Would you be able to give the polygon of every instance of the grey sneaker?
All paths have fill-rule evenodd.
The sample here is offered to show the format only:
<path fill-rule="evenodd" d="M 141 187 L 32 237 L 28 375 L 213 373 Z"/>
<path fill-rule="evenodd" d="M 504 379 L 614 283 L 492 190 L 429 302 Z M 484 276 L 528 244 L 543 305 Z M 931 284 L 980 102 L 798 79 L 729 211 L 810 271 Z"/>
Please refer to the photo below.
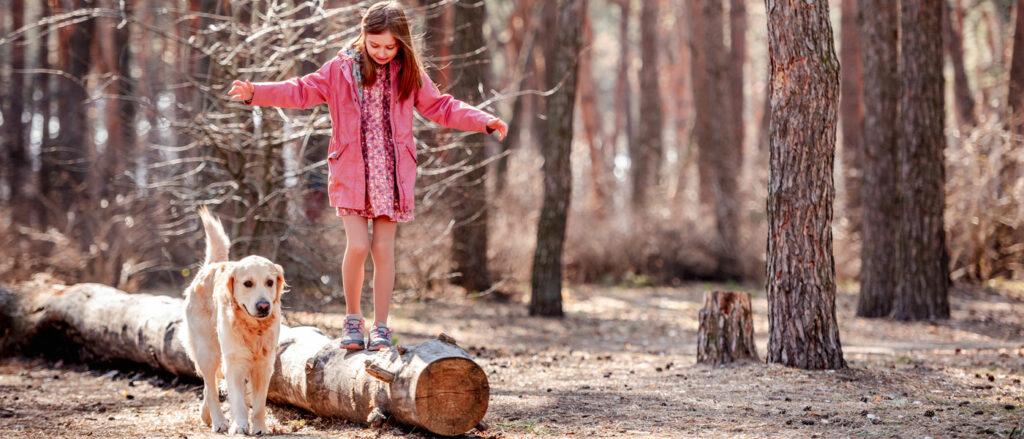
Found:
<path fill-rule="evenodd" d="M 385 326 L 374 325 L 369 334 L 369 344 L 367 349 L 371 351 L 375 351 L 392 347 L 392 331 Z"/>
<path fill-rule="evenodd" d="M 351 350 L 362 350 L 365 346 L 365 332 L 364 319 L 360 316 L 350 315 L 346 317 L 343 330 L 343 335 L 340 344 L 342 349 Z"/>

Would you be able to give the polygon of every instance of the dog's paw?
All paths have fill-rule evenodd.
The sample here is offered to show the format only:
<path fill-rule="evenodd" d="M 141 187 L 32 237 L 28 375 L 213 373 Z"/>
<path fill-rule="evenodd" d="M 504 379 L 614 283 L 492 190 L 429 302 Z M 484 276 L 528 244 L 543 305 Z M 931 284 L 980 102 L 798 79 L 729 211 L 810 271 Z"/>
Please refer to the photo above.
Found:
<path fill-rule="evenodd" d="M 215 433 L 222 433 L 228 430 L 229 426 L 228 425 L 228 421 L 222 418 L 217 420 L 212 420 L 211 431 Z"/>
<path fill-rule="evenodd" d="M 254 435 L 262 435 L 270 433 L 270 429 L 266 426 L 265 422 L 258 421 L 254 421 L 249 433 L 249 434 Z"/>
<path fill-rule="evenodd" d="M 249 426 L 247 422 L 240 423 L 234 420 L 228 430 L 228 434 L 232 435 L 239 434 L 247 435 L 249 431 Z"/>

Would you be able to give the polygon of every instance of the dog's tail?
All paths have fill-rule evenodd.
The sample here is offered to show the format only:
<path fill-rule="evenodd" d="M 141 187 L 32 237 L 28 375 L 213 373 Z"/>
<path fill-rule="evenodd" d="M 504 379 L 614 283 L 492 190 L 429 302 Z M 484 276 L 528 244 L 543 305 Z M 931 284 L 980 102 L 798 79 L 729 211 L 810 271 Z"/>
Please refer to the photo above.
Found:
<path fill-rule="evenodd" d="M 198 209 L 204 229 L 206 237 L 205 258 L 204 265 L 219 262 L 229 261 L 229 255 L 230 241 L 222 225 L 220 220 L 214 217 L 204 205 Z"/>

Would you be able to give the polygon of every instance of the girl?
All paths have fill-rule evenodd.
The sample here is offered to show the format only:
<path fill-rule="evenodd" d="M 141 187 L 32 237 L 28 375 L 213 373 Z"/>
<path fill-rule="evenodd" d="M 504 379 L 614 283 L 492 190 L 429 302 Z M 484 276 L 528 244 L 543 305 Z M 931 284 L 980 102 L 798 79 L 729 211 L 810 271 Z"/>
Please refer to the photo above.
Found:
<path fill-rule="evenodd" d="M 440 92 L 425 72 L 412 42 L 408 20 L 402 7 L 394 0 L 373 4 L 362 17 L 360 34 L 351 45 L 313 73 L 286 81 L 254 83 L 236 80 L 228 93 L 231 99 L 257 106 L 273 106 L 287 108 L 308 108 L 324 103 L 328 104 L 332 125 L 332 135 L 328 150 L 329 201 L 343 221 L 347 240 L 342 266 L 342 277 L 347 311 L 341 343 L 341 348 L 377 350 L 391 346 L 391 330 L 386 326 L 395 275 L 394 247 L 397 223 L 412 220 L 417 161 L 413 130 L 413 108 L 427 118 L 445 127 L 466 131 L 496 133 L 501 140 L 507 133 L 507 125 L 500 119 Z M 365 326 L 359 304 L 365 258 L 372 253 L 373 266 L 374 324 L 369 334 L 369 345 L 365 344 Z M 369 241 L 368 218 L 373 224 L 373 242 Z"/>

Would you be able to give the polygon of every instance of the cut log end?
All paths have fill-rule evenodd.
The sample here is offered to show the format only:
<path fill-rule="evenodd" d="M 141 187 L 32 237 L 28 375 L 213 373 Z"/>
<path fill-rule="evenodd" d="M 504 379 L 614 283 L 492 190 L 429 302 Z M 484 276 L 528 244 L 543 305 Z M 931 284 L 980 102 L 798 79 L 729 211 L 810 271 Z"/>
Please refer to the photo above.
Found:
<path fill-rule="evenodd" d="M 432 363 L 423 370 L 417 379 L 415 387 L 416 408 L 421 424 L 429 430 L 438 434 L 449 435 L 461 434 L 479 425 L 487 411 L 489 399 L 489 385 L 486 374 L 476 363 L 465 358 L 447 358 Z"/>
<path fill-rule="evenodd" d="M 758 360 L 753 334 L 753 326 L 750 295 L 747 293 L 714 291 L 705 294 L 703 307 L 699 312 L 699 323 L 697 363 L 721 365 L 743 360 Z"/>

